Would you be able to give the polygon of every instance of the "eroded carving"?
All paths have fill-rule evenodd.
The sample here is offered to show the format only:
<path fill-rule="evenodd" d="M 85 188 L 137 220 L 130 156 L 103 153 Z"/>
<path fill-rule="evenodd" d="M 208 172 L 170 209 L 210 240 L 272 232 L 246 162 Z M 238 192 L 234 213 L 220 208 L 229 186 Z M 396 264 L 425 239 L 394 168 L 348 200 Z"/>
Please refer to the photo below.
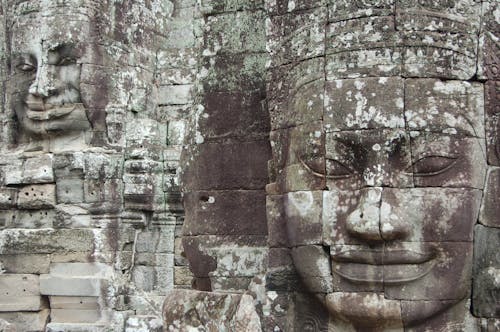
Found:
<path fill-rule="evenodd" d="M 490 120 L 485 129 L 484 83 L 461 81 L 475 76 L 477 34 L 480 28 L 481 4 L 473 1 L 435 2 L 341 2 L 329 5 L 316 2 L 315 12 L 329 11 L 327 19 L 320 15 L 310 15 L 302 25 L 326 25 L 326 36 L 314 39 L 318 54 L 309 54 L 299 45 L 300 33 L 294 34 L 292 19 L 289 32 L 282 28 L 289 14 L 271 18 L 268 26 L 271 50 L 277 54 L 269 69 L 268 95 L 273 129 L 271 135 L 275 181 L 268 186 L 268 214 L 282 211 L 288 243 L 281 242 L 282 247 L 288 246 L 296 270 L 308 293 L 319 299 L 329 313 L 330 328 L 335 331 L 395 330 L 402 331 L 476 329 L 470 306 L 474 232 L 483 200 L 486 175 L 489 169 L 486 152 L 487 138 L 496 137 Z M 491 219 L 492 199 L 490 193 L 485 218 Z M 281 37 L 283 50 L 274 46 Z M 279 219 L 270 214 L 273 227 Z M 304 11 L 297 11 L 297 17 L 304 17 Z M 306 38 L 304 45 L 313 45 Z"/>

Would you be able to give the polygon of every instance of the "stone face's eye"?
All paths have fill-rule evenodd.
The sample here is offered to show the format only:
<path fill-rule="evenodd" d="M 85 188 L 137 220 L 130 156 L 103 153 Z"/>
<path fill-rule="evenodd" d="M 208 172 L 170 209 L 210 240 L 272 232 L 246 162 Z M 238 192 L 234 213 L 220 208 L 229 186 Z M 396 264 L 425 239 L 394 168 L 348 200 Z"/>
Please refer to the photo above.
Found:
<path fill-rule="evenodd" d="M 33 71 L 36 68 L 32 65 L 27 63 L 21 63 L 16 66 L 16 68 L 22 71 L 27 72 Z"/>
<path fill-rule="evenodd" d="M 426 156 L 414 162 L 412 166 L 414 175 L 419 176 L 431 176 L 440 174 L 446 171 L 452 167 L 456 163 L 457 159 L 456 157 L 444 156 Z"/>
<path fill-rule="evenodd" d="M 349 177 L 354 173 L 351 169 L 351 168 L 337 160 L 333 159 L 327 159 L 326 162 L 326 176 L 327 178 L 336 179 L 340 179 Z"/>
<path fill-rule="evenodd" d="M 323 176 L 325 175 L 324 159 L 323 157 L 315 156 L 304 156 L 299 158 L 299 159 L 303 166 L 315 175 L 324 177 Z"/>
<path fill-rule="evenodd" d="M 69 65 L 74 64 L 76 63 L 76 59 L 73 57 L 61 57 L 61 58 L 57 63 L 58 66 L 65 66 Z"/>

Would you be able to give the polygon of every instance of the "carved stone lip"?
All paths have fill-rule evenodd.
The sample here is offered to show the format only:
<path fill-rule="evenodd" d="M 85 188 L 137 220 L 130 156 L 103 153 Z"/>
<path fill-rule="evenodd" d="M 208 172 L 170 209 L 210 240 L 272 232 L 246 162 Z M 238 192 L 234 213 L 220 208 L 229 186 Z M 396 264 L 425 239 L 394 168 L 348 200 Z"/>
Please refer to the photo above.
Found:
<path fill-rule="evenodd" d="M 25 115 L 30 119 L 39 121 L 55 119 L 63 117 L 72 112 L 76 109 L 82 106 L 82 104 L 78 103 L 59 105 L 45 104 L 37 102 L 27 102 L 28 109 Z"/>
<path fill-rule="evenodd" d="M 382 251 L 360 250 L 348 250 L 335 254 L 331 256 L 332 261 L 336 262 L 365 264 L 374 265 L 390 265 L 413 264 L 422 264 L 435 258 L 436 254 L 432 251 L 420 252 L 409 250 L 394 250 Z"/>
<path fill-rule="evenodd" d="M 346 251 L 332 256 L 332 272 L 354 283 L 369 283 L 391 285 L 403 284 L 409 282 L 420 279 L 429 273 L 436 264 L 436 254 L 433 252 L 419 252 L 407 250 L 396 250 L 384 252 L 380 251 Z"/>

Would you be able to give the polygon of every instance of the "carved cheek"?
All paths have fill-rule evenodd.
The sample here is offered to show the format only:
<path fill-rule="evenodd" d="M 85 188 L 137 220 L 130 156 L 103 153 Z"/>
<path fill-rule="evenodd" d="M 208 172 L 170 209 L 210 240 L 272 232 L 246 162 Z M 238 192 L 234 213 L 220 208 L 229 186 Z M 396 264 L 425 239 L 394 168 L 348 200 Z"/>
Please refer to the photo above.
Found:
<path fill-rule="evenodd" d="M 60 81 L 62 83 L 65 85 L 69 85 L 79 90 L 80 86 L 80 65 L 74 64 L 75 65 L 62 66 L 57 68 L 57 77 Z"/>

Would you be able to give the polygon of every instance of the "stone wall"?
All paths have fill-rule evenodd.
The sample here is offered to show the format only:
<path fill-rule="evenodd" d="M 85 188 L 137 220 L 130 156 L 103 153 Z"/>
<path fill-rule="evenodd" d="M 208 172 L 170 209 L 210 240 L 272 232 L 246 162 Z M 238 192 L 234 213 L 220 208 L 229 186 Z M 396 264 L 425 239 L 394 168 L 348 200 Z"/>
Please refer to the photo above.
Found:
<path fill-rule="evenodd" d="M 161 305 L 167 291 L 176 285 L 190 285 L 189 275 L 175 238 L 179 237 L 184 215 L 178 177 L 180 155 L 188 118 L 194 104 L 193 85 L 199 73 L 198 54 L 200 35 L 195 1 L 24 1 L 6 1 L 1 2 L 1 75 L 2 79 L 0 189 L 0 318 L 17 327 L 17 331 L 97 331 L 110 330 L 118 331 L 161 330 Z M 57 115 L 63 105 L 71 102 L 84 108 L 84 116 Z M 36 101 L 43 99 L 50 110 L 34 113 Z M 76 82 L 67 82 L 71 71 L 78 71 Z M 75 128 L 76 121 L 86 124 Z"/>
<path fill-rule="evenodd" d="M 500 112 L 498 104 L 498 3 L 494 0 L 406 1 L 294 0 L 0 0 L 0 331 L 182 331 L 190 329 L 214 331 L 498 331 L 500 322 L 499 279 Z"/>

